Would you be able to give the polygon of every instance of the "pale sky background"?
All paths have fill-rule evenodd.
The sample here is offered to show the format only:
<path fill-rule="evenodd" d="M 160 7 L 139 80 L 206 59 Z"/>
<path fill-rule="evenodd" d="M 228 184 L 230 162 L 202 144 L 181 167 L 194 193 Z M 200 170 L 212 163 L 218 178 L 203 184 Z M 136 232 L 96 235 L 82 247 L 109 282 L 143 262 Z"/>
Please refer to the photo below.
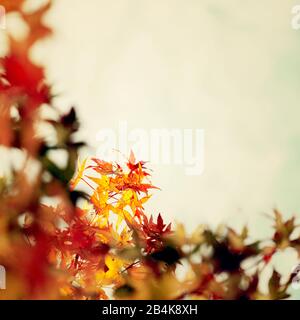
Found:
<path fill-rule="evenodd" d="M 299 109 L 300 92 L 298 87 L 300 82 L 300 32 L 291 28 L 291 9 L 296 1 L 268 0 L 252 1 L 226 0 L 86 0 L 57 0 L 45 20 L 55 29 L 55 35 L 49 40 L 37 46 L 33 52 L 34 58 L 47 66 L 48 77 L 54 85 L 54 92 L 61 94 L 55 103 L 63 109 L 75 104 L 82 120 L 82 135 L 88 142 L 91 148 L 86 153 L 94 155 L 99 145 L 96 140 L 96 133 L 103 128 L 117 129 L 119 121 L 128 121 L 129 129 L 140 128 L 148 129 L 157 128 L 200 128 L 205 130 L 205 169 L 203 175 L 193 177 L 185 175 L 184 167 L 172 165 L 149 165 L 154 170 L 153 183 L 162 188 L 162 192 L 156 192 L 147 207 L 149 213 L 162 213 L 167 219 L 184 221 L 190 229 L 196 223 L 206 222 L 211 223 L 228 222 L 235 225 L 248 222 L 254 235 L 265 236 L 265 229 L 260 227 L 270 222 L 261 214 L 270 212 L 275 205 L 287 215 L 300 211 L 298 196 L 300 185 L 298 165 L 300 158 L 299 146 L 300 142 Z M 39 5 L 42 0 L 32 0 L 33 4 Z"/>
<path fill-rule="evenodd" d="M 222 222 L 237 226 L 248 222 L 252 235 L 264 237 L 271 222 L 262 213 L 270 213 L 275 206 L 287 215 L 300 212 L 299 192 L 300 188 L 299 162 L 300 158 L 300 89 L 300 32 L 291 28 L 291 8 L 297 1 L 279 0 L 168 0 L 56 0 L 46 20 L 55 29 L 55 34 L 51 39 L 36 47 L 33 53 L 34 58 L 46 65 L 49 79 L 54 85 L 54 91 L 61 94 L 55 103 L 65 110 L 71 105 L 75 105 L 82 120 L 82 135 L 92 147 L 87 151 L 91 156 L 97 150 L 96 134 L 102 127 L 117 129 L 119 121 L 127 121 L 130 128 L 167 128 L 200 128 L 206 130 L 204 175 L 192 177 L 185 175 L 184 168 L 179 166 L 149 165 L 154 170 L 153 183 L 163 189 L 156 192 L 146 208 L 149 213 L 162 213 L 166 220 L 176 220 L 184 222 L 190 228 L 201 222 L 216 224 Z M 40 0 L 31 1 L 40 4 Z"/>

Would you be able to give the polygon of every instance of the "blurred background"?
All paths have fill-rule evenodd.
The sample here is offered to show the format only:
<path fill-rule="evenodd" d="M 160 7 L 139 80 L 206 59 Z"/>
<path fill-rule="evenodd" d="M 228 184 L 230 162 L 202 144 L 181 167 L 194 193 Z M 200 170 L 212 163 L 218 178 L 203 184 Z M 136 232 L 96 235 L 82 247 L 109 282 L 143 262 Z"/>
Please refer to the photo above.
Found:
<path fill-rule="evenodd" d="M 300 85 L 300 32 L 291 28 L 291 8 L 298 2 L 287 0 L 244 0 L 119 0 L 108 1 L 100 0 L 56 0 L 46 19 L 48 24 L 52 26 L 55 32 L 53 37 L 37 45 L 32 52 L 33 60 L 45 64 L 49 80 L 58 96 L 54 103 L 65 111 L 72 105 L 76 105 L 82 124 L 81 136 L 88 141 L 90 148 L 84 152 L 88 155 L 96 154 L 97 146 L 96 133 L 103 128 L 111 128 L 117 131 L 119 121 L 127 121 L 129 129 L 176 128 L 205 129 L 205 168 L 202 176 L 187 176 L 183 167 L 177 165 L 149 164 L 153 171 L 153 183 L 163 191 L 156 191 L 146 208 L 149 213 L 162 213 L 166 220 L 183 221 L 189 229 L 199 223 L 227 223 L 237 228 L 246 223 L 250 228 L 250 234 L 264 238 L 272 222 L 264 215 L 276 207 L 287 216 L 300 212 L 299 190 L 300 132 L 299 119 Z M 12 17 L 7 22 L 7 28 L 15 29 L 18 37 L 25 31 Z M 38 6 L 43 0 L 32 0 L 29 5 Z M 5 45 L 3 41 L 1 52 L 5 52 Z"/>

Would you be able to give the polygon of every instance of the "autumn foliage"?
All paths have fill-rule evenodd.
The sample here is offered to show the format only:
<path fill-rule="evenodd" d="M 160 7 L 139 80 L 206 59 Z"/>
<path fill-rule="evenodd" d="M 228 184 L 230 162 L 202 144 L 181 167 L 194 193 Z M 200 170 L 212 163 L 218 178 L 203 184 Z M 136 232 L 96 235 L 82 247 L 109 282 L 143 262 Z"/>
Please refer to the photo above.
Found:
<path fill-rule="evenodd" d="M 294 219 L 285 221 L 277 210 L 274 214 L 274 233 L 269 239 L 262 241 L 252 241 L 246 227 L 239 233 L 226 226 L 213 230 L 206 226 L 200 226 L 190 235 L 186 233 L 183 225 L 172 226 L 164 221 L 161 215 L 150 215 L 145 212 L 144 205 L 151 197 L 150 191 L 155 188 L 150 181 L 150 175 L 144 163 L 136 161 L 132 152 L 124 166 L 92 158 L 78 162 L 78 151 L 85 143 L 76 140 L 76 133 L 79 127 L 77 116 L 73 108 L 66 114 L 62 114 L 53 106 L 53 92 L 46 80 L 44 68 L 35 64 L 30 57 L 30 51 L 37 41 L 42 40 L 51 34 L 51 29 L 43 24 L 43 16 L 51 6 L 50 2 L 33 12 L 28 12 L 23 8 L 24 0 L 12 1 L 1 1 L 8 13 L 15 12 L 28 25 L 29 33 L 23 40 L 17 40 L 9 35 L 9 52 L 0 62 L 0 143 L 9 159 L 10 171 L 0 179 L 0 265 L 5 267 L 7 274 L 7 289 L 0 291 L 0 297 L 6 299 L 183 299 L 283 299 L 288 297 L 288 290 L 294 275 L 284 281 L 279 273 L 274 270 L 268 284 L 268 293 L 261 293 L 258 285 L 262 271 L 270 262 L 274 254 L 289 247 L 300 252 L 300 238 L 291 236 L 297 227 Z M 63 152 L 66 159 L 64 166 L 59 165 L 52 156 L 56 152 Z M 55 140 L 42 135 L 39 129 L 42 125 L 53 133 Z M 51 117 L 43 115 L 45 110 L 50 110 Z"/>

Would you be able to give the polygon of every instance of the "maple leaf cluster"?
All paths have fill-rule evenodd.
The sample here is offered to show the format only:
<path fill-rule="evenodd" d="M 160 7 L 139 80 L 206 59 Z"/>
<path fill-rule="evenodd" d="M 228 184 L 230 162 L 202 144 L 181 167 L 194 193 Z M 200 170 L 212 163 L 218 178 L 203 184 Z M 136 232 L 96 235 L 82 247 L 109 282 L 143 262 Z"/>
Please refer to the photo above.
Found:
<path fill-rule="evenodd" d="M 79 125 L 74 107 L 66 114 L 61 114 L 54 105 L 51 86 L 47 83 L 44 68 L 34 63 L 30 57 L 30 51 L 37 41 L 42 40 L 51 34 L 51 29 L 43 24 L 43 18 L 51 5 L 51 0 L 35 11 L 29 12 L 24 9 L 25 1 L 1 1 L 9 14 L 13 12 L 28 25 L 28 36 L 19 41 L 8 35 L 9 52 L 0 62 L 0 144 L 9 158 L 10 171 L 0 179 L 0 264 L 6 268 L 7 290 L 0 290 L 0 298 L 5 299 L 223 299 L 283 299 L 289 296 L 289 288 L 295 275 L 285 279 L 275 269 L 268 281 L 268 292 L 261 292 L 259 284 L 263 271 L 271 262 L 274 255 L 290 247 L 300 254 L 300 237 L 295 234 L 298 227 L 294 218 L 285 221 L 279 211 L 274 212 L 274 232 L 269 239 L 252 241 L 246 227 L 240 233 L 227 226 L 214 230 L 206 226 L 200 226 L 191 234 L 187 234 L 182 224 L 174 228 L 165 222 L 160 214 L 156 217 L 146 214 L 144 205 L 151 197 L 150 190 L 155 189 L 150 180 L 150 175 L 144 162 L 136 161 L 132 152 L 125 166 L 92 158 L 76 163 L 80 148 L 85 144 L 75 138 Z M 48 127 L 55 139 L 50 139 L 40 133 L 40 126 Z M 56 161 L 55 152 L 63 152 L 66 162 L 62 165 Z M 43 115 L 45 108 L 52 117 Z M 84 185 L 86 192 L 80 191 L 80 185 Z"/>

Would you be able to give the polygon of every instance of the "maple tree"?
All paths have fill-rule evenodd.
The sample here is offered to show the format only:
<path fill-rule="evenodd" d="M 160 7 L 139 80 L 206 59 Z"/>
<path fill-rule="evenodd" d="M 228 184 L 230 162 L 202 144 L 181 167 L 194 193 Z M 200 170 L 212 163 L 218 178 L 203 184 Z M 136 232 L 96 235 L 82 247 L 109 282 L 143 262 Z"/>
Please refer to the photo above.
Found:
<path fill-rule="evenodd" d="M 51 34 L 51 29 L 43 24 L 43 16 L 51 6 L 51 0 L 33 12 L 26 12 L 23 7 L 24 1 L 1 1 L 8 13 L 15 12 L 28 25 L 29 33 L 23 40 L 17 40 L 8 35 L 9 52 L 0 62 L 0 122 L 1 128 L 0 143 L 11 158 L 17 150 L 22 155 L 21 168 L 14 159 L 10 161 L 11 171 L 0 179 L 0 265 L 5 267 L 7 274 L 7 289 L 0 292 L 0 298 L 11 299 L 189 299 L 283 299 L 289 296 L 288 290 L 293 280 L 294 274 L 284 281 L 279 273 L 274 270 L 268 284 L 268 293 L 261 293 L 259 283 L 262 272 L 269 264 L 274 254 L 289 247 L 300 253 L 300 237 L 292 236 L 298 227 L 294 218 L 284 221 L 279 211 L 274 212 L 274 234 L 266 241 L 251 241 L 246 227 L 239 233 L 227 226 L 215 230 L 206 226 L 200 226 L 190 235 L 186 233 L 183 224 L 173 227 L 165 222 L 160 214 L 155 218 L 145 212 L 144 205 L 151 197 L 150 190 L 157 188 L 152 185 L 145 163 L 136 161 L 132 152 L 125 166 L 93 158 L 77 162 L 79 150 L 85 143 L 75 140 L 79 124 L 74 107 L 66 114 L 62 114 L 54 107 L 52 90 L 46 80 L 44 68 L 35 64 L 30 57 L 30 50 L 35 43 Z M 64 151 L 67 163 L 61 167 L 50 155 L 56 151 Z M 54 132 L 55 140 L 47 139 L 37 130 L 42 124 Z M 44 107 L 52 110 L 52 117 L 45 117 L 42 111 Z M 86 193 L 79 189 L 82 183 L 90 190 Z"/>

